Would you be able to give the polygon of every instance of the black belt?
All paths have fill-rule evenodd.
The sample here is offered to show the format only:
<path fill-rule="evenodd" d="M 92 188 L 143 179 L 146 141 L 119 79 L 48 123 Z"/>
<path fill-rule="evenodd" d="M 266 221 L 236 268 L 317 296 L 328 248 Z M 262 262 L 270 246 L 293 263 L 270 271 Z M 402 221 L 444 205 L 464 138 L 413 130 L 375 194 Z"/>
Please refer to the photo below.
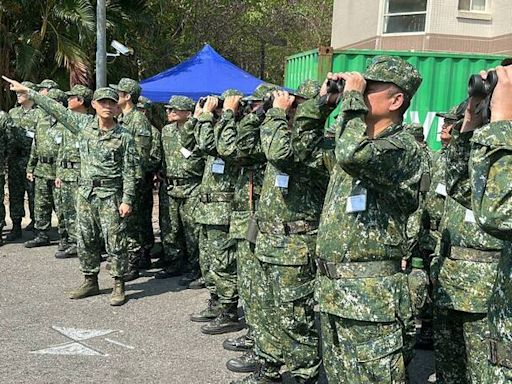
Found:
<path fill-rule="evenodd" d="M 499 341 L 493 340 L 489 340 L 489 347 L 490 345 L 489 354 L 489 358 L 490 362 L 494 365 L 502 366 L 507 368 L 512 369 L 512 343 L 507 343 Z"/>
<path fill-rule="evenodd" d="M 60 166 L 65 169 L 80 169 L 80 162 L 62 161 L 61 160 Z"/>
<path fill-rule="evenodd" d="M 202 203 L 221 202 L 230 202 L 232 201 L 234 197 L 234 193 L 230 192 L 216 192 L 214 193 L 203 194 L 200 196 L 200 200 Z"/>
<path fill-rule="evenodd" d="M 189 184 L 200 181 L 200 178 L 173 178 L 167 177 L 166 180 L 168 185 L 176 186 L 180 186 Z"/>
<path fill-rule="evenodd" d="M 321 259 L 316 259 L 316 263 L 318 268 L 319 273 L 332 279 L 340 279 L 344 278 L 348 279 L 355 278 L 366 278 L 391 276 L 397 273 L 401 270 L 401 260 L 367 261 L 369 262 L 349 262 L 341 263 L 327 262 Z"/>
<path fill-rule="evenodd" d="M 53 164 L 55 160 L 53 157 L 39 156 L 38 158 L 39 162 L 47 164 Z"/>
<path fill-rule="evenodd" d="M 285 235 L 305 233 L 313 231 L 317 229 L 320 224 L 316 221 L 311 221 L 301 220 L 290 222 L 270 222 L 266 221 L 258 220 L 258 226 L 261 233 L 266 233 L 278 235 Z"/>
<path fill-rule="evenodd" d="M 86 180 L 82 179 L 81 181 L 80 179 L 80 185 L 85 186 L 92 186 L 92 188 L 105 187 L 118 187 L 122 186 L 122 180 L 120 179 L 98 179 Z"/>

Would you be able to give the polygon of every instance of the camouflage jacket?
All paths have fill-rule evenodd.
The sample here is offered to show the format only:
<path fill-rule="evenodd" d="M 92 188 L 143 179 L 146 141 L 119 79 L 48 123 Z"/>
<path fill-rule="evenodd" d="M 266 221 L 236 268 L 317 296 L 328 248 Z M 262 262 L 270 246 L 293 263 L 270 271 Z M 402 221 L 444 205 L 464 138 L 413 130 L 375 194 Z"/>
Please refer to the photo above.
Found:
<path fill-rule="evenodd" d="M 255 255 L 262 261 L 274 264 L 289 265 L 304 265 L 309 263 L 315 254 L 315 239 L 328 181 L 328 172 L 323 163 L 322 143 L 324 123 L 330 110 L 320 106 L 315 98 L 302 103 L 297 109 L 292 128 L 289 128 L 287 116 L 282 109 L 273 108 L 268 111 L 261 128 L 261 143 L 267 162 L 259 205 L 256 215 L 260 232 L 257 237 Z"/>
<path fill-rule="evenodd" d="M 412 313 L 406 277 L 400 270 L 400 261 L 407 253 L 406 227 L 407 218 L 418 209 L 418 196 L 421 179 L 428 171 L 428 160 L 425 152 L 410 134 L 405 132 L 401 124 L 391 125 L 372 140 L 367 136 L 365 118 L 368 111 L 361 93 L 353 91 L 344 93 L 341 105 L 341 113 L 336 123 L 336 162 L 329 184 L 321 218 L 317 241 L 317 256 L 329 266 L 335 274 L 319 273 L 316 292 L 321 311 L 342 317 L 363 321 L 394 322 L 397 315 L 405 322 L 410 320 Z"/>
<path fill-rule="evenodd" d="M 489 304 L 488 317 L 490 321 L 491 337 L 512 342 L 512 284 L 510 277 L 512 273 L 512 225 L 511 220 L 512 198 L 512 142 L 510 132 L 512 125 L 512 121 L 500 121 L 491 123 L 475 131 L 474 135 L 454 131 L 452 142 L 453 149 L 447 173 L 449 193 L 456 197 L 458 201 L 473 210 L 476 221 L 485 232 L 503 241 L 502 255 L 498 263 L 496 280 Z"/>
<path fill-rule="evenodd" d="M 202 113 L 199 117 L 195 129 L 195 138 L 198 148 L 206 157 L 204 172 L 200 188 L 200 202 L 196 209 L 195 217 L 197 222 L 201 224 L 220 225 L 229 225 L 234 195 L 234 184 L 238 176 L 239 171 L 239 167 L 236 163 L 224 158 L 218 154 L 216 144 L 218 140 L 219 133 L 225 130 L 227 125 L 236 126 L 236 121 L 232 111 L 225 111 L 215 125 L 214 118 L 212 113 Z"/>
<path fill-rule="evenodd" d="M 125 115 L 122 115 L 119 120 L 119 124 L 125 127 L 134 139 L 137 155 L 136 161 L 138 165 L 136 169 L 136 179 L 142 179 L 150 169 L 150 154 L 152 141 L 151 138 L 152 133 L 151 124 L 144 114 L 135 108 L 134 108 Z"/>
<path fill-rule="evenodd" d="M 57 164 L 56 177 L 64 181 L 73 182 L 77 182 L 80 175 L 80 156 L 79 147 L 80 145 L 78 136 L 74 133 L 68 130 L 63 127 L 62 132 L 62 142 L 59 149 L 57 160 Z"/>
<path fill-rule="evenodd" d="M 246 239 L 246 236 L 250 217 L 254 214 L 258 207 L 266 160 L 260 144 L 260 129 L 261 121 L 256 113 L 251 113 L 244 116 L 238 125 L 230 124 L 226 124 L 219 133 L 217 141 L 217 150 L 220 156 L 227 161 L 237 163 L 240 165 L 238 178 L 234 184 L 234 190 L 233 209 L 230 220 L 230 237 L 234 239 Z"/>
<path fill-rule="evenodd" d="M 162 162 L 162 145 L 161 132 L 154 126 L 152 126 L 151 147 L 149 159 L 149 172 L 155 173 L 161 170 Z"/>
<path fill-rule="evenodd" d="M 14 161 L 19 161 L 20 157 L 25 159 L 26 162 L 29 158 L 33 140 L 35 135 L 35 129 L 39 117 L 38 110 L 34 105 L 31 109 L 26 109 L 19 105 L 18 107 L 12 108 L 9 112 L 13 125 L 12 135 L 13 139 L 13 147 L 10 153 L 11 156 Z"/>
<path fill-rule="evenodd" d="M 177 123 L 169 124 L 163 127 L 161 136 L 164 159 L 164 172 L 167 178 L 167 189 L 170 196 L 178 198 L 184 198 L 192 196 L 196 196 L 199 192 L 199 187 L 203 173 L 205 160 L 200 153 L 196 145 L 193 144 L 187 148 L 182 141 L 187 139 L 186 132 L 190 133 L 190 125 L 194 123 L 188 121 L 180 128 Z"/>
<path fill-rule="evenodd" d="M 51 99 L 31 90 L 29 95 L 39 106 L 52 115 L 66 128 L 78 136 L 80 145 L 79 149 L 81 162 L 81 167 L 79 192 L 81 196 L 87 199 L 94 195 L 100 198 L 107 198 L 122 191 L 122 202 L 132 206 L 135 193 L 136 152 L 133 138 L 127 130 L 118 124 L 106 132 L 100 131 L 98 119 L 88 115 L 75 113 Z"/>
<path fill-rule="evenodd" d="M 432 250 L 435 250 L 439 243 L 441 238 L 439 227 L 443 216 L 446 197 L 447 196 L 445 175 L 446 163 L 446 149 L 444 148 L 434 154 L 432 160 L 432 175 L 430 187 L 425 200 L 425 219 L 429 231 L 427 240 Z"/>
<path fill-rule="evenodd" d="M 55 179 L 56 175 L 57 158 L 60 146 L 62 142 L 62 125 L 53 117 L 48 114 L 39 108 L 37 122 L 34 139 L 32 146 L 28 163 L 26 169 L 27 173 L 32 173 L 37 177 L 48 179 Z"/>
<path fill-rule="evenodd" d="M 12 137 L 12 121 L 10 117 L 6 112 L 0 111 L 0 175 L 4 175 L 8 153 L 11 147 Z"/>

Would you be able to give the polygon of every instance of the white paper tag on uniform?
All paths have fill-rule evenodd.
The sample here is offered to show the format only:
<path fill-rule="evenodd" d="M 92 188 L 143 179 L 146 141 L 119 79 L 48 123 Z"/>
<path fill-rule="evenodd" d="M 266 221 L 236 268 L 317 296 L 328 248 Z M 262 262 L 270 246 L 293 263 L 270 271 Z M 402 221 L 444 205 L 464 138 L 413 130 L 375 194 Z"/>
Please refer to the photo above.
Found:
<path fill-rule="evenodd" d="M 447 192 L 446 185 L 441 183 L 439 183 L 436 188 L 435 192 L 440 195 L 445 197 L 447 196 Z"/>
<path fill-rule="evenodd" d="M 78 140 L 75 144 L 75 148 L 80 148 L 80 143 Z"/>
<path fill-rule="evenodd" d="M 180 151 L 184 158 L 188 159 L 191 155 L 193 153 L 189 150 L 183 147 L 181 147 Z"/>
<path fill-rule="evenodd" d="M 289 182 L 289 175 L 285 174 L 277 174 L 275 180 L 275 186 L 281 188 L 288 188 Z"/>
<path fill-rule="evenodd" d="M 464 220 L 465 222 L 476 223 L 476 218 L 475 220 L 474 212 L 472 210 L 466 209 L 465 216 Z"/>
<path fill-rule="evenodd" d="M 27 130 L 26 133 L 26 137 L 32 138 L 33 139 L 35 135 L 36 134 L 32 131 Z"/>
<path fill-rule="evenodd" d="M 213 163 L 212 166 L 212 173 L 217 174 L 224 174 L 225 164 L 224 160 L 220 159 L 221 158 L 216 158 Z"/>
<path fill-rule="evenodd" d="M 62 142 L 62 136 L 56 136 L 55 139 L 56 144 L 60 145 Z"/>
<path fill-rule="evenodd" d="M 347 213 L 360 212 L 365 211 L 366 209 L 367 197 L 366 192 L 365 194 L 361 194 L 357 195 L 349 196 L 347 200 L 346 211 Z"/>

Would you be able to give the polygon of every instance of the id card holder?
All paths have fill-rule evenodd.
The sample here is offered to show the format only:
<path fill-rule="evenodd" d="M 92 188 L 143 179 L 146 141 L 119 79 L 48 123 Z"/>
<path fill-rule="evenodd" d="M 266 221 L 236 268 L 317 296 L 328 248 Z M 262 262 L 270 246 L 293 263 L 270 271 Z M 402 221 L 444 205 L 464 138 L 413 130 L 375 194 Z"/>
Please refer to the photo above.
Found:
<path fill-rule="evenodd" d="M 472 210 L 468 209 L 466 209 L 464 221 L 470 223 L 476 223 L 476 218 L 475 220 L 474 212 Z"/>
<path fill-rule="evenodd" d="M 192 155 L 192 152 L 186 148 L 185 147 L 181 147 L 180 152 L 186 160 L 187 159 Z"/>
<path fill-rule="evenodd" d="M 212 168 L 212 173 L 217 174 L 224 174 L 225 166 L 225 161 L 219 158 L 217 158 L 213 161 Z"/>
<path fill-rule="evenodd" d="M 275 186 L 279 188 L 283 194 L 284 195 L 288 194 L 289 179 L 289 175 L 284 173 L 278 173 L 275 178 Z"/>
<path fill-rule="evenodd" d="M 353 213 L 365 211 L 367 207 L 367 191 L 365 187 L 361 187 L 359 180 L 353 188 L 352 193 L 347 199 L 346 210 L 347 213 Z"/>
<path fill-rule="evenodd" d="M 447 192 L 446 185 L 441 183 L 439 183 L 436 188 L 435 192 L 440 195 L 445 197 L 447 196 Z"/>
<path fill-rule="evenodd" d="M 59 145 L 62 143 L 62 136 L 56 136 L 55 139 L 55 143 Z"/>
<path fill-rule="evenodd" d="M 26 130 L 26 137 L 33 139 L 35 137 L 35 133 L 32 131 Z"/>
<path fill-rule="evenodd" d="M 250 216 L 248 223 L 248 226 L 246 236 L 246 240 L 253 244 L 256 244 L 256 240 L 259 232 L 259 229 L 256 218 L 254 216 Z"/>

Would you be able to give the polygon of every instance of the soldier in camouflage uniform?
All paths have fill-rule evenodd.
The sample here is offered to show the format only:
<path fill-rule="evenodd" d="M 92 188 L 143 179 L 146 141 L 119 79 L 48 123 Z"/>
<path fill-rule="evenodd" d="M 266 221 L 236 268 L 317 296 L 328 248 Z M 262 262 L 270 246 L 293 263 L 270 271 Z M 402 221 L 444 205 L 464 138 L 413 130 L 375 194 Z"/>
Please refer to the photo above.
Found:
<path fill-rule="evenodd" d="M 434 284 L 433 294 L 434 300 L 434 336 L 436 356 L 436 369 L 437 383 L 459 383 L 463 382 L 482 383 L 489 382 L 489 365 L 487 359 L 489 339 L 488 334 L 487 310 L 489 299 L 496 276 L 497 263 L 503 243 L 482 231 L 475 222 L 473 212 L 453 199 L 462 191 L 452 188 L 451 168 L 453 164 L 459 164 L 459 160 L 454 161 L 454 157 L 459 155 L 456 147 L 448 146 L 445 153 L 445 170 L 447 177 L 449 195 L 446 199 L 443 216 L 440 224 L 441 240 L 439 251 L 432 263 L 431 273 Z M 460 124 L 454 123 L 454 135 L 457 136 Z M 437 190 L 443 193 L 443 186 L 437 186 Z M 445 127 L 444 136 L 448 133 Z"/>
<path fill-rule="evenodd" d="M 122 78 L 117 85 L 110 86 L 119 92 L 119 106 L 122 110 L 122 114 L 119 118 L 119 124 L 125 127 L 132 135 L 134 139 L 137 151 L 138 166 L 136 170 L 136 186 L 135 190 L 136 196 L 134 200 L 133 212 L 126 221 L 127 229 L 127 243 L 129 258 L 129 266 L 125 277 L 125 281 L 130 281 L 139 277 L 140 262 L 143 252 L 143 239 L 141 227 L 146 223 L 144 210 L 145 208 L 144 197 L 151 193 L 152 183 L 151 176 L 149 172 L 150 162 L 149 160 L 151 148 L 151 135 L 152 133 L 151 124 L 144 114 L 136 109 L 136 104 L 141 92 L 141 87 L 137 81 L 127 78 Z"/>
<path fill-rule="evenodd" d="M 318 84 L 308 81 L 293 97 L 285 91 L 273 91 L 273 106 L 268 110 L 260 131 L 261 145 L 267 160 L 259 204 L 256 213 L 258 232 L 256 241 L 255 254 L 263 272 L 260 280 L 254 282 L 258 297 L 250 297 L 258 302 L 259 315 L 254 335 L 257 355 L 261 363 L 256 372 L 236 383 L 256 383 L 281 382 L 280 369 L 285 364 L 296 383 L 317 383 L 320 363 L 318 334 L 315 323 L 313 291 L 316 271 L 315 264 L 315 246 L 320 214 L 328 182 L 328 172 L 324 165 L 322 141 L 324 132 L 324 123 L 330 110 L 326 108 L 320 109 L 316 96 L 319 90 Z"/>
<path fill-rule="evenodd" d="M 60 197 L 58 192 L 55 187 L 56 167 L 59 148 L 62 142 L 62 138 L 63 126 L 54 118 L 40 108 L 39 107 L 34 139 L 26 171 L 28 180 L 34 181 L 35 191 L 35 225 L 36 237 L 24 243 L 25 247 L 31 248 L 50 244 L 48 232 L 51 227 L 52 210 L 59 216 L 58 209 Z M 65 93 L 57 88 L 52 88 L 45 92 L 46 87 L 40 94 L 47 93 L 48 96 L 62 104 L 67 101 L 67 97 Z M 61 240 L 59 246 L 59 250 L 65 249 L 64 244 L 67 244 L 67 234 L 59 217 L 59 233 Z"/>
<path fill-rule="evenodd" d="M 204 169 L 204 159 L 198 148 L 194 143 L 194 138 L 190 126 L 193 122 L 189 118 L 194 110 L 195 102 L 186 96 L 173 96 L 165 107 L 169 124 L 162 128 L 162 144 L 164 159 L 164 172 L 166 179 L 169 216 L 167 220 L 169 227 L 162 240 L 165 260 L 169 264 L 165 269 L 157 273 L 155 277 L 159 279 L 182 275 L 185 271 L 189 276 L 188 280 L 183 282 L 184 286 L 199 277 L 199 237 L 200 225 L 196 224 L 194 214 L 199 201 L 199 187 Z"/>
<path fill-rule="evenodd" d="M 11 83 L 11 89 L 17 92 L 27 92 L 36 103 L 79 137 L 81 162 L 81 174 L 77 202 L 78 253 L 82 271 L 85 276 L 85 280 L 82 285 L 70 293 L 70 298 L 79 299 L 99 294 L 98 276 L 101 260 L 101 233 L 105 241 L 105 246 L 111 262 L 110 274 L 114 277 L 115 282 L 111 297 L 110 304 L 115 306 L 124 304 L 126 300 L 123 276 L 127 267 L 126 237 L 126 227 L 125 218 L 131 213 L 135 190 L 136 152 L 133 138 L 129 132 L 115 121 L 114 112 L 118 97 L 117 92 L 110 88 L 101 88 L 94 91 L 92 106 L 96 112 L 96 119 L 89 115 L 75 113 L 48 98 L 41 95 L 4 76 L 5 80 Z"/>
<path fill-rule="evenodd" d="M 412 136 L 403 130 L 403 115 L 421 82 L 421 77 L 413 66 L 399 58 L 378 55 L 372 62 L 363 75 L 352 72 L 328 76 L 334 80 L 342 78 L 346 81 L 343 95 L 326 94 L 325 90 L 321 91 L 320 108 L 326 108 L 341 97 L 340 115 L 336 123 L 336 162 L 330 181 L 320 222 L 317 241 L 318 273 L 315 294 L 320 308 L 324 366 L 330 383 L 406 383 L 406 373 L 403 354 L 403 335 L 412 324 L 412 311 L 406 276 L 401 270 L 401 261 L 406 254 L 405 226 L 408 218 L 418 207 L 418 196 L 421 180 L 428 175 L 428 160 L 424 151 Z"/>
<path fill-rule="evenodd" d="M 3 111 L 0 111 L 0 246 L 3 245 L 2 229 L 5 225 L 5 217 L 6 215 L 4 201 L 5 179 L 5 173 L 6 159 L 9 151 L 11 147 L 12 139 L 12 121 L 9 115 Z"/>
<path fill-rule="evenodd" d="M 143 224 L 141 228 L 142 234 L 142 252 L 140 264 L 141 268 L 151 268 L 151 259 L 150 252 L 153 247 L 155 239 L 153 231 L 152 215 L 154 203 L 153 196 L 153 184 L 156 179 L 157 174 L 160 172 L 162 164 L 162 151 L 161 134 L 158 128 L 151 124 L 151 146 L 148 165 L 148 181 L 149 187 L 145 191 L 147 195 L 143 197 Z M 140 96 L 137 105 L 137 109 L 143 113 L 150 121 L 151 111 L 151 101 L 144 96 Z"/>
<path fill-rule="evenodd" d="M 218 111 L 219 98 L 209 96 L 203 107 L 195 125 L 194 132 L 196 145 L 205 155 L 206 162 L 200 189 L 200 201 L 196 209 L 195 216 L 196 222 L 201 224 L 199 248 L 200 256 L 200 266 L 206 285 L 210 292 L 211 300 L 207 308 L 199 313 L 191 315 L 191 320 L 201 322 L 212 321 L 200 328 L 202 332 L 208 334 L 216 334 L 240 330 L 242 326 L 238 319 L 237 308 L 238 299 L 236 265 L 236 256 L 234 252 L 235 241 L 229 238 L 229 226 L 234 194 L 234 185 L 239 173 L 239 165 L 220 156 L 216 148 L 216 144 L 219 133 L 225 130 L 227 125 L 237 125 L 237 117 L 234 110 L 225 107 L 222 111 Z M 234 96 L 239 99 L 243 95 L 235 90 L 228 90 L 223 93 L 222 97 Z M 220 117 L 215 124 L 215 114 L 219 113 Z"/>
<path fill-rule="evenodd" d="M 260 127 L 265 117 L 265 110 L 262 103 L 264 97 L 278 87 L 264 83 L 259 85 L 251 96 L 243 99 L 248 109 L 238 125 L 228 125 L 218 134 L 217 149 L 220 155 L 240 164 L 239 176 L 234 186 L 233 210 L 230 221 L 229 236 L 236 242 L 234 250 L 236 254 L 238 291 L 244 311 L 246 325 L 249 333 L 238 338 L 225 340 L 223 344 L 225 349 L 246 352 L 241 357 L 230 359 L 227 363 L 227 368 L 235 372 L 250 372 L 256 368 L 257 359 L 253 350 L 254 344 L 254 334 L 258 332 L 255 328 L 262 322 L 258 318 L 264 315 L 255 298 L 264 293 L 260 288 L 259 284 L 263 278 L 263 272 L 254 254 L 254 239 L 248 237 L 249 223 L 254 223 L 254 216 L 258 206 L 266 163 L 266 159 L 260 143 Z M 241 105 L 231 107 L 240 110 Z"/>
<path fill-rule="evenodd" d="M 7 160 L 8 174 L 9 202 L 9 209 L 10 215 L 13 225 L 11 232 L 7 235 L 7 241 L 14 241 L 22 238 L 21 222 L 25 214 L 24 202 L 25 198 L 25 192 L 27 193 L 29 212 L 31 221 L 27 229 L 33 228 L 33 224 L 35 220 L 34 211 L 34 184 L 26 178 L 26 168 L 28 163 L 38 117 L 37 109 L 25 93 L 19 93 L 17 97 L 18 106 L 10 110 L 9 113 L 13 123 L 12 130 L 13 141 L 11 150 Z M 34 90 L 36 86 L 30 82 L 23 82 L 22 84 Z"/>
<path fill-rule="evenodd" d="M 488 377 L 480 376 L 483 383 L 512 383 L 512 324 L 511 320 L 512 306 L 511 258 L 512 253 L 510 224 L 511 218 L 511 163 L 510 130 L 512 126 L 512 108 L 510 94 L 512 94 L 512 66 L 503 67 L 499 66 L 496 70 L 498 81 L 492 95 L 490 122 L 484 125 L 480 114 L 476 110 L 479 100 L 470 98 L 464 122 L 460 132 L 455 131 L 450 151 L 450 160 L 447 169 L 448 192 L 474 214 L 468 218 L 474 219 L 483 231 L 503 241 L 503 248 L 497 266 L 497 273 L 491 296 L 488 301 L 488 315 L 490 340 L 488 341 L 487 357 L 491 364 Z M 484 335 L 480 335 L 479 342 L 486 343 Z M 495 255 L 491 255 L 486 261 L 495 260 Z"/>
<path fill-rule="evenodd" d="M 63 127 L 62 132 L 62 140 L 57 158 L 57 162 L 56 179 L 55 184 L 60 193 L 59 216 L 59 220 L 64 226 L 68 236 L 67 247 L 63 250 L 57 251 L 55 258 L 67 258 L 77 256 L 76 215 L 76 203 L 77 199 L 78 183 L 80 175 L 80 162 L 79 143 L 77 135 Z M 68 108 L 75 113 L 87 114 L 91 104 L 93 92 L 88 88 L 82 85 L 75 85 L 70 91 L 66 92 L 68 99 Z"/>

